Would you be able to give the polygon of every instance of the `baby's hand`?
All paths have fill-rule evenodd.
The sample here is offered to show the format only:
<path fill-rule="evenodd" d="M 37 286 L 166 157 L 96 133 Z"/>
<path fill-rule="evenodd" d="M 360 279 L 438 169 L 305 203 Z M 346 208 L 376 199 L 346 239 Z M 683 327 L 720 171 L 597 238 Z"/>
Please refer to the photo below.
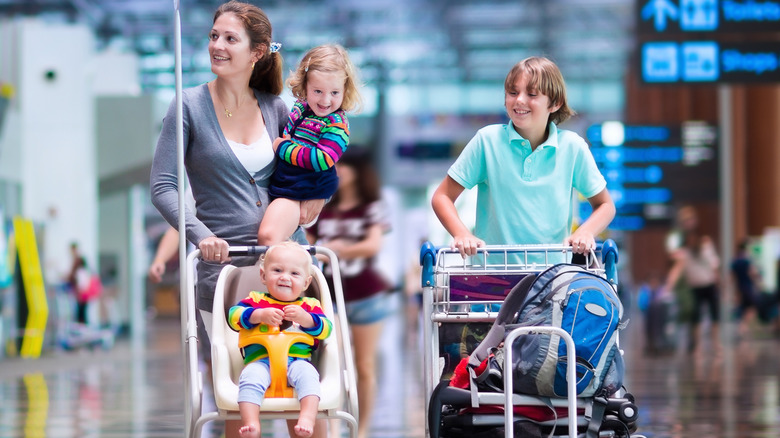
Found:
<path fill-rule="evenodd" d="M 313 319 L 309 313 L 301 307 L 296 305 L 289 305 L 284 307 L 284 320 L 295 322 L 306 329 L 314 325 Z"/>
<path fill-rule="evenodd" d="M 265 324 L 277 327 L 281 325 L 284 319 L 284 313 L 281 309 L 271 308 L 266 308 L 264 309 L 258 309 L 254 310 L 250 318 L 251 322 L 259 324 Z"/>

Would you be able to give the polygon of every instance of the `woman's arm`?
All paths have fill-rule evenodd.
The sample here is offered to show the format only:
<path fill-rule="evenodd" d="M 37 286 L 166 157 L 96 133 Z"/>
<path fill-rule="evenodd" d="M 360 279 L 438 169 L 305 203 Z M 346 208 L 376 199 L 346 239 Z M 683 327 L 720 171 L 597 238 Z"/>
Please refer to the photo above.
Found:
<path fill-rule="evenodd" d="M 352 243 L 343 239 L 335 239 L 321 244 L 335 252 L 338 258 L 346 260 L 358 258 L 369 258 L 378 254 L 381 248 L 384 231 L 382 224 L 374 224 L 369 226 L 365 236 L 362 240 Z"/>
<path fill-rule="evenodd" d="M 175 228 L 169 227 L 160 240 L 153 260 L 149 268 L 148 275 L 153 283 L 158 283 L 162 280 L 162 276 L 165 272 L 166 268 L 166 263 L 178 252 L 179 234 Z"/>
<path fill-rule="evenodd" d="M 434 211 L 440 222 L 453 238 L 451 247 L 459 250 L 462 256 L 471 255 L 475 254 L 478 247 L 484 246 L 484 241 L 476 237 L 462 221 L 460 218 L 454 203 L 463 191 L 464 187 L 459 184 L 449 176 L 445 176 L 443 180 L 432 196 L 431 204 Z"/>

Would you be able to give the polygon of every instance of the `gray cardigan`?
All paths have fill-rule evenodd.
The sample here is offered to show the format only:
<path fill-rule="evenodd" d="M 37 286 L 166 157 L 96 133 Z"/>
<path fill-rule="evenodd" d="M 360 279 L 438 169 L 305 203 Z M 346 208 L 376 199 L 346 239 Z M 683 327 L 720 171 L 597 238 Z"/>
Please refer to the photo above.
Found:
<path fill-rule="evenodd" d="M 196 203 L 196 212 L 185 206 L 186 235 L 188 240 L 197 246 L 204 238 L 214 235 L 227 241 L 230 246 L 257 245 L 257 230 L 269 201 L 267 185 L 275 167 L 275 162 L 253 175 L 249 174 L 230 148 L 220 128 L 207 84 L 183 90 L 183 135 L 185 167 Z M 150 181 L 152 202 L 169 224 L 178 229 L 178 200 L 176 134 L 176 107 L 174 99 L 165 117 L 153 160 Z M 255 90 L 255 94 L 265 122 L 268 133 L 272 141 L 281 135 L 288 118 L 288 109 L 285 103 L 277 96 Z M 223 265 L 201 260 L 198 266 L 197 307 L 211 312 L 216 281 Z M 231 264 L 242 266 L 253 264 L 258 257 L 232 257 Z M 295 237 L 300 241 L 306 242 L 300 228 Z"/>
<path fill-rule="evenodd" d="M 185 217 L 187 239 L 196 245 L 205 238 L 214 235 L 227 241 L 229 245 L 256 245 L 258 228 L 268 202 L 267 186 L 274 166 L 262 170 L 254 175 L 250 175 L 231 150 L 218 123 L 207 84 L 183 90 L 183 136 L 185 165 L 196 203 L 197 216 L 187 208 Z M 169 224 L 178 228 L 178 208 L 175 123 L 176 109 L 174 100 L 171 104 L 165 117 L 153 160 L 150 181 L 152 202 Z M 281 135 L 288 118 L 288 109 L 285 103 L 277 96 L 255 90 L 255 94 L 264 119 L 271 141 Z"/>

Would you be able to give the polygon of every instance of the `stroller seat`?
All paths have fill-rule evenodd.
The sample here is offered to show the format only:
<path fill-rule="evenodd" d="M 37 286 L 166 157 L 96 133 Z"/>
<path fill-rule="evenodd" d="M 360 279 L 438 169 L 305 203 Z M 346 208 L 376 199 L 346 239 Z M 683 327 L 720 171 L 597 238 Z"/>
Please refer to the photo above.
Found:
<path fill-rule="evenodd" d="M 219 275 L 215 290 L 211 338 L 213 391 L 217 412 L 203 415 L 197 419 L 194 436 L 198 437 L 203 423 L 216 419 L 238 419 L 238 380 L 245 363 L 239 345 L 239 333 L 232 330 L 228 324 L 226 316 L 231 307 L 247 296 L 250 291 L 266 291 L 259 274 L 259 265 L 239 267 L 226 265 Z M 334 312 L 334 303 L 322 272 L 313 264 L 312 269 L 313 280 L 304 295 L 318 299 L 326 316 L 334 323 L 332 335 L 321 341 L 311 360 L 320 374 L 321 396 L 317 418 L 336 418 L 348 422 L 352 438 L 357 436 L 357 398 L 355 384 L 355 370 L 348 338 L 340 335 L 344 331 L 338 327 L 346 325 L 343 308 L 338 315 Z M 270 360 L 272 381 L 260 410 L 260 419 L 296 419 L 301 408 L 293 389 L 287 385 L 286 372 L 287 358 L 284 353 L 289 349 L 280 346 L 282 354 L 279 360 Z M 340 286 L 336 286 L 337 306 L 343 306 Z M 292 340 L 286 334 L 278 340 L 283 344 Z M 329 250 L 313 247 L 320 254 L 322 250 L 328 255 Z"/>

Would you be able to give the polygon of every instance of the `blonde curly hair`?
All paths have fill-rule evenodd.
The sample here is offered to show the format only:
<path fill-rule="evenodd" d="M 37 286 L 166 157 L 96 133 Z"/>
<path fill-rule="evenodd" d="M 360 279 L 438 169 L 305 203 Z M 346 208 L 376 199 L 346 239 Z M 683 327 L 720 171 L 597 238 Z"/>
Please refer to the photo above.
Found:
<path fill-rule="evenodd" d="M 329 72 L 343 72 L 345 76 L 344 93 L 343 101 L 340 109 L 346 111 L 356 110 L 361 104 L 361 97 L 359 91 L 359 83 L 356 69 L 352 63 L 345 48 L 337 44 L 327 44 L 312 48 L 303 56 L 296 70 L 292 71 L 287 81 L 293 95 L 296 99 L 305 100 L 308 75 L 309 71 Z"/>

